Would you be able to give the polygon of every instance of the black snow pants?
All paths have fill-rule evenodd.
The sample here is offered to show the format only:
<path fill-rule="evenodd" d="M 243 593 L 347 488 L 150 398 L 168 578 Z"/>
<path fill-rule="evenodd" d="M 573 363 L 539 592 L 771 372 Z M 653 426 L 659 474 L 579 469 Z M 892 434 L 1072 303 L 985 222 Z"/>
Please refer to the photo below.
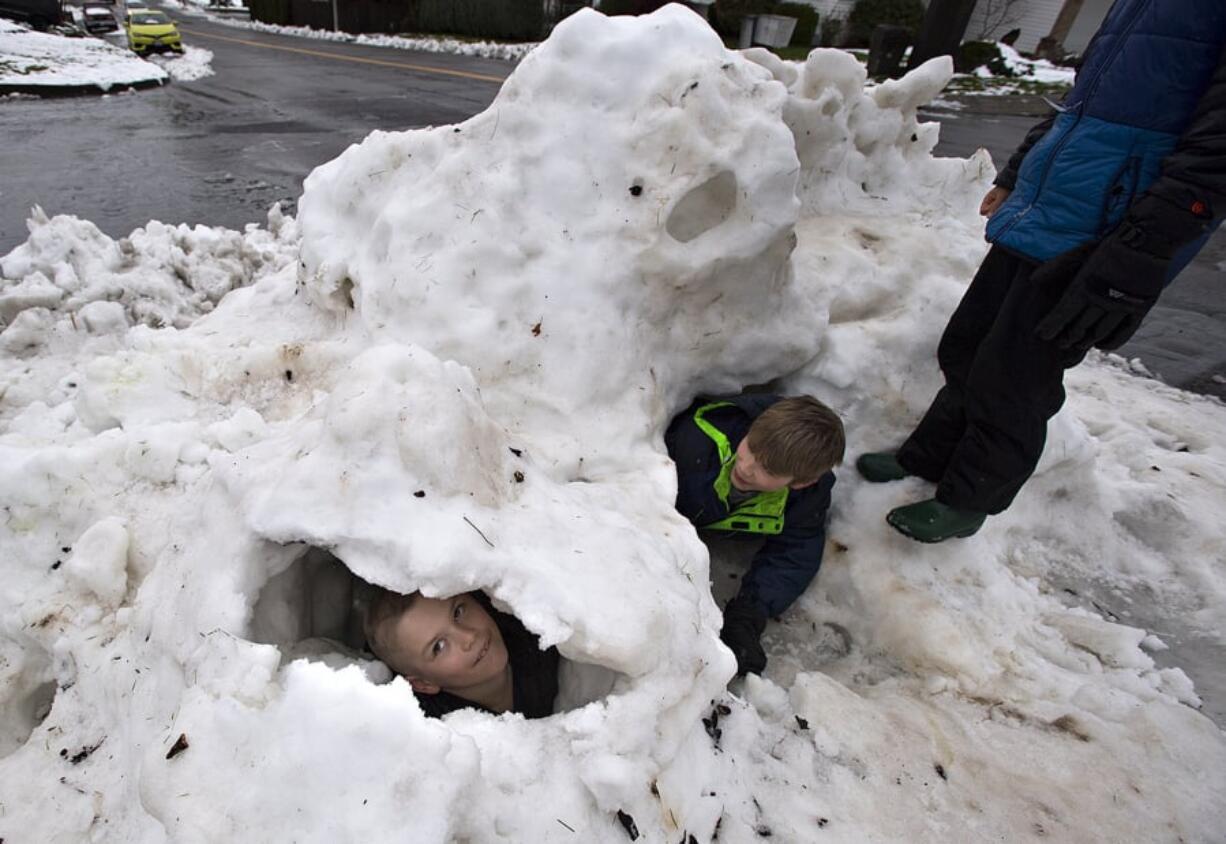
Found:
<path fill-rule="evenodd" d="M 950 507 L 994 514 L 1004 511 L 1036 467 L 1045 445 L 1047 422 L 1064 403 L 1063 372 L 1084 358 L 1084 351 L 1068 352 L 1038 338 L 1034 329 L 1064 293 L 1064 283 L 1038 285 L 1029 278 L 1038 265 L 995 246 L 989 252 L 943 333 L 938 349 L 938 361 L 946 381 L 919 424 L 897 454 L 898 462 L 910 472 L 938 484 L 935 498 Z"/>

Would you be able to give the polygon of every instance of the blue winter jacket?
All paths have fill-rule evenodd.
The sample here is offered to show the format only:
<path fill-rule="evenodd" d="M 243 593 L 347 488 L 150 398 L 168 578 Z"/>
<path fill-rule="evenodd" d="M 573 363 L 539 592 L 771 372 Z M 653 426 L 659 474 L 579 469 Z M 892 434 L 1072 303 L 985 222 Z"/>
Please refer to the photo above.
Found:
<path fill-rule="evenodd" d="M 742 582 L 740 594 L 752 600 L 770 615 L 779 615 L 802 594 L 819 569 L 825 547 L 825 527 L 835 475 L 828 471 L 814 485 L 790 492 L 784 512 L 784 525 L 781 533 L 767 538 L 754 557 L 749 571 Z M 731 406 L 715 408 L 704 417 L 726 436 L 732 449 L 736 449 L 752 423 L 766 408 L 780 400 L 782 396 L 763 394 L 746 394 L 718 399 L 701 399 L 673 420 L 665 434 L 666 446 L 677 467 L 678 479 L 677 510 L 699 528 L 727 517 L 730 511 L 714 491 L 714 483 L 722 467 L 717 448 L 711 438 L 694 424 L 694 413 L 700 406 L 715 401 L 730 402 Z M 745 533 L 746 537 L 755 538 L 760 535 Z"/>
<path fill-rule="evenodd" d="M 1135 198 L 1162 176 L 1179 180 L 1184 174 L 1171 172 L 1169 160 L 1194 117 L 1219 69 L 1226 40 L 1226 0 L 1117 0 L 1087 49 L 1074 86 L 1047 130 L 1030 147 L 1017 171 L 1012 193 L 987 223 L 987 240 L 1041 262 L 1088 242 L 1097 241 L 1118 225 Z M 1177 253 L 1167 276 L 1168 281 L 1194 256 L 1208 235 Z M 1220 134 L 1213 141 L 1212 155 L 1226 154 Z M 1209 161 L 1202 138 L 1193 153 Z"/>

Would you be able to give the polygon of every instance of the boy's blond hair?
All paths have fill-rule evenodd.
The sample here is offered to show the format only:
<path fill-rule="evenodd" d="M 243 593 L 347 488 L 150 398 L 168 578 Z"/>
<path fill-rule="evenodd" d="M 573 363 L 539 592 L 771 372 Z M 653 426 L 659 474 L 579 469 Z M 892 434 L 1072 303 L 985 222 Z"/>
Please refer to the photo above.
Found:
<path fill-rule="evenodd" d="M 369 599 L 364 618 L 364 632 L 367 644 L 371 651 L 384 662 L 388 661 L 383 644 L 379 637 L 381 628 L 389 621 L 397 619 L 409 610 L 420 593 L 415 591 L 407 595 L 375 586 Z"/>
<path fill-rule="evenodd" d="M 842 420 L 834 411 L 813 397 L 800 396 L 783 399 L 770 406 L 754 420 L 747 434 L 748 445 L 754 456 L 766 471 L 781 477 L 792 477 L 792 484 L 810 484 L 843 460 L 845 449 L 845 436 Z"/>

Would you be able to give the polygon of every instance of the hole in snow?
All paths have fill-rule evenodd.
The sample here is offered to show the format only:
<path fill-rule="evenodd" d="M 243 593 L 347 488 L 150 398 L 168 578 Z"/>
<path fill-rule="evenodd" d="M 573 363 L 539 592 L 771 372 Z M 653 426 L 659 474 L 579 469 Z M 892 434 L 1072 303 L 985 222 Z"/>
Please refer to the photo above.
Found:
<path fill-rule="evenodd" d="M 254 641 L 275 646 L 281 651 L 283 664 L 301 658 L 323 663 L 336 670 L 352 665 L 359 666 L 373 683 L 389 682 L 394 673 L 370 651 L 366 643 L 363 623 L 366 609 L 376 588 L 352 573 L 341 560 L 325 550 L 311 547 L 287 568 L 268 580 L 260 592 L 253 609 L 249 637 Z M 602 667 L 575 662 L 559 657 L 557 671 L 558 690 L 553 706 L 554 714 L 580 707 L 610 695 L 622 674 Z"/>
<path fill-rule="evenodd" d="M 268 580 L 261 590 L 253 609 L 250 636 L 253 641 L 276 646 L 282 653 L 284 663 L 300 658 L 323 662 L 334 669 L 357 664 L 373 679 L 387 679 L 383 672 L 369 670 L 373 658 L 364 652 L 364 637 L 362 631 L 362 605 L 369 586 L 359 579 L 336 557 L 323 549 L 310 548 L 285 570 Z"/>
<path fill-rule="evenodd" d="M 723 171 L 689 192 L 676 204 L 666 223 L 666 229 L 670 236 L 681 242 L 688 242 L 721 224 L 731 216 L 736 207 L 738 185 L 735 176 L 731 171 Z"/>
<path fill-rule="evenodd" d="M 7 695 L 0 695 L 0 760 L 17 750 L 28 741 L 34 730 L 40 726 L 50 713 L 58 686 L 54 680 L 37 682 L 36 677 L 44 676 L 48 661 L 44 654 L 28 661 L 25 668 L 15 677 L 6 678 Z"/>

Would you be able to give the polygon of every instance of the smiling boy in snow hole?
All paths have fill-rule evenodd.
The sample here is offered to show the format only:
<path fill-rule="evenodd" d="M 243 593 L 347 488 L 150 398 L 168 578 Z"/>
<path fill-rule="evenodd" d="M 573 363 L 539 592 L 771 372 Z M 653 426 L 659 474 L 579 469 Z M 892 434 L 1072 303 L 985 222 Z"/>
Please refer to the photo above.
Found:
<path fill-rule="evenodd" d="M 517 618 L 494 609 L 483 592 L 470 592 L 443 599 L 426 597 L 418 591 L 407 595 L 377 588 L 369 602 L 364 622 L 366 640 L 372 652 L 392 670 L 409 681 L 426 716 L 439 717 L 461 708 L 475 708 L 494 714 L 517 712 L 530 719 L 552 715 L 558 688 L 559 655 L 556 648 L 540 649 L 538 637 L 528 631 Z"/>

